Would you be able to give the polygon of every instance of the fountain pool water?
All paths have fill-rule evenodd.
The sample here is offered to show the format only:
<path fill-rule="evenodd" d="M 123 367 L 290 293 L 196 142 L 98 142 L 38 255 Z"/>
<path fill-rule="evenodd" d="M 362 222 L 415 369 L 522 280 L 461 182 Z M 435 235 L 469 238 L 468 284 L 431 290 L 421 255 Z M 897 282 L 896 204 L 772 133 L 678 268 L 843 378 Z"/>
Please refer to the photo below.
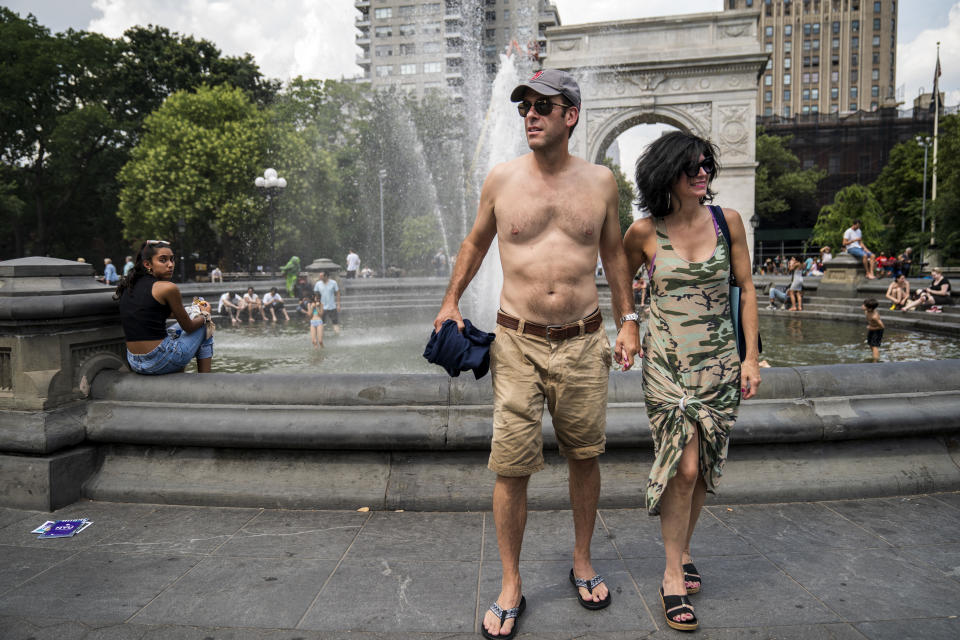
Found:
<path fill-rule="evenodd" d="M 340 315 L 344 323 L 341 334 L 336 334 L 328 327 L 325 333 L 325 349 L 314 351 L 311 346 L 306 321 L 295 317 L 289 323 L 244 325 L 232 327 L 221 322 L 217 329 L 213 368 L 214 372 L 325 373 L 442 373 L 442 369 L 426 362 L 421 355 L 431 332 L 431 324 L 437 309 L 424 307 L 387 313 L 363 312 L 346 312 Z M 764 342 L 764 358 L 773 366 L 790 366 L 869 362 L 870 352 L 865 343 L 865 330 L 860 324 L 812 319 L 761 317 L 760 324 Z M 960 341 L 946 336 L 904 330 L 886 329 L 880 358 L 885 361 L 899 361 L 960 358 Z M 616 335 L 612 320 L 607 318 L 605 328 L 612 345 Z"/>

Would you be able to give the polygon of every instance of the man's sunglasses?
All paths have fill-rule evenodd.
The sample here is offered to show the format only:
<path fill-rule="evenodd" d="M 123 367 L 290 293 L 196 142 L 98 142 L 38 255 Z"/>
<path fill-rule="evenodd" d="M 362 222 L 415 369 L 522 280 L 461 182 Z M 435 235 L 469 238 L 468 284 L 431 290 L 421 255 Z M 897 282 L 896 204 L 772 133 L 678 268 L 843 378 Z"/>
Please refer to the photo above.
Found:
<path fill-rule="evenodd" d="M 699 175 L 701 168 L 708 175 L 710 175 L 715 171 L 716 165 L 713 157 L 708 156 L 704 158 L 704 160 L 698 163 L 693 163 L 686 165 L 683 169 L 684 172 L 688 177 L 693 178 Z"/>
<path fill-rule="evenodd" d="M 561 104 L 552 102 L 546 99 L 542 99 L 532 103 L 525 101 L 520 102 L 517 106 L 520 116 L 525 118 L 529 112 L 531 105 L 538 115 L 547 116 L 553 111 L 554 107 L 560 107 L 564 109 L 572 107 L 572 105 Z"/>

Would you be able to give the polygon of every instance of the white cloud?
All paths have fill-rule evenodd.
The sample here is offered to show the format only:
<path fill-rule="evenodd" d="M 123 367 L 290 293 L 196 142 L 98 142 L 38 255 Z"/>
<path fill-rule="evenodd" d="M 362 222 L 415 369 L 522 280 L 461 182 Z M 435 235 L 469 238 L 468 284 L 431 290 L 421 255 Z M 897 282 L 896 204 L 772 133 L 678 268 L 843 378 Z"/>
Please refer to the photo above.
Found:
<path fill-rule="evenodd" d="M 208 0 L 93 0 L 94 8 L 102 12 L 104 17 L 91 21 L 88 29 L 118 38 L 129 26 L 153 24 L 165 27 L 182 34 L 210 40 L 226 55 L 252 54 L 264 75 L 285 80 L 300 75 L 313 78 L 334 78 L 355 76 L 361 71 L 354 63 L 359 50 L 355 45 L 355 19 L 357 15 L 352 0 L 274 0 L 270 2 L 249 0 L 212 1 Z"/>
<path fill-rule="evenodd" d="M 898 44 L 897 53 L 898 62 L 897 83 L 905 86 L 904 107 L 909 107 L 921 88 L 926 92 L 932 91 L 934 72 L 936 61 L 936 41 L 941 43 L 940 55 L 942 74 L 939 81 L 941 90 L 945 93 L 945 104 L 953 106 L 960 103 L 960 37 L 960 1 L 950 9 L 947 24 L 936 28 L 927 29 L 918 34 L 911 42 Z"/>
<path fill-rule="evenodd" d="M 591 22 L 601 22 L 659 16 L 717 11 L 721 11 L 723 7 L 722 0 L 686 0 L 682 2 L 675 0 L 634 0 L 630 1 L 620 0 L 551 0 L 556 4 L 563 24 L 567 25 Z"/>

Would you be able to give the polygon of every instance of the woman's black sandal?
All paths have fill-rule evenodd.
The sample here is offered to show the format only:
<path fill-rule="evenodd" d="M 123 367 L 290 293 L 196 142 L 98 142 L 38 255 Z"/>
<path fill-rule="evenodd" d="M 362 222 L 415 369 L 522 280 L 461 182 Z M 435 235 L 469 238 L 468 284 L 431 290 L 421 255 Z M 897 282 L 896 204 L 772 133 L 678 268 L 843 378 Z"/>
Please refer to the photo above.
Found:
<path fill-rule="evenodd" d="M 490 610 L 500 618 L 501 627 L 507 619 L 515 619 L 514 624 L 509 634 L 505 635 L 492 635 L 482 624 L 480 629 L 483 636 L 489 640 L 510 640 L 517 634 L 519 625 L 519 619 L 525 609 L 525 597 L 521 595 L 521 600 L 517 607 L 505 610 L 503 609 L 495 602 L 490 606 Z"/>
<path fill-rule="evenodd" d="M 697 586 L 692 588 L 688 587 L 686 592 L 688 596 L 699 593 L 701 589 L 702 583 L 701 577 L 693 563 L 688 563 L 681 566 L 684 574 L 684 583 L 693 582 L 697 583 Z"/>
<path fill-rule="evenodd" d="M 604 578 L 598 574 L 589 580 L 576 578 L 572 568 L 569 575 L 570 582 L 575 586 L 578 600 L 582 607 L 591 610 L 598 610 L 608 607 L 612 599 L 612 594 L 609 590 L 606 598 L 597 602 L 585 599 L 580 595 L 579 588 L 586 588 L 591 595 L 595 587 L 604 582 Z"/>
<path fill-rule="evenodd" d="M 662 586 L 660 590 L 661 599 L 667 624 L 674 629 L 684 631 L 693 631 L 697 629 L 699 623 L 692 606 L 687 596 L 669 595 L 665 595 Z M 684 614 L 689 614 L 693 616 L 690 620 L 682 621 L 674 619 Z"/>

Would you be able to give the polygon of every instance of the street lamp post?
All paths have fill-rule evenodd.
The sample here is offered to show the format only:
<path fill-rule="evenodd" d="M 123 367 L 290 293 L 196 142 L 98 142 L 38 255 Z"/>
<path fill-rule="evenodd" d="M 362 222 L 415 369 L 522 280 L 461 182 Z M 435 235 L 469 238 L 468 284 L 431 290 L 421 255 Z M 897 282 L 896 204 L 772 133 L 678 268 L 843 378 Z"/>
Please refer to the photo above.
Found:
<path fill-rule="evenodd" d="M 385 259 L 384 221 L 383 194 L 383 182 L 387 176 L 387 172 L 383 169 L 378 171 L 379 185 L 380 207 L 381 247 L 381 277 L 386 277 L 386 269 L 387 267 Z"/>
<path fill-rule="evenodd" d="M 275 237 L 275 197 L 280 190 L 284 189 L 287 185 L 286 179 L 282 177 L 278 177 L 277 171 L 273 168 L 269 168 L 264 171 L 264 176 L 255 178 L 255 186 L 265 189 L 268 201 L 268 207 L 270 215 L 271 227 L 271 268 L 275 270 L 277 267 Z"/>
<path fill-rule="evenodd" d="M 924 149 L 923 187 L 921 222 L 921 231 L 925 232 L 925 215 L 926 195 L 927 173 L 927 163 L 928 151 L 932 143 L 932 139 L 930 137 L 916 136 L 916 141 L 918 145 Z"/>
<path fill-rule="evenodd" d="M 185 235 L 186 229 L 186 225 L 184 217 L 181 215 L 179 218 L 177 228 L 179 233 L 181 248 L 180 256 L 181 274 L 180 279 L 181 283 L 187 282 L 186 281 L 185 256 L 187 252 Z"/>

